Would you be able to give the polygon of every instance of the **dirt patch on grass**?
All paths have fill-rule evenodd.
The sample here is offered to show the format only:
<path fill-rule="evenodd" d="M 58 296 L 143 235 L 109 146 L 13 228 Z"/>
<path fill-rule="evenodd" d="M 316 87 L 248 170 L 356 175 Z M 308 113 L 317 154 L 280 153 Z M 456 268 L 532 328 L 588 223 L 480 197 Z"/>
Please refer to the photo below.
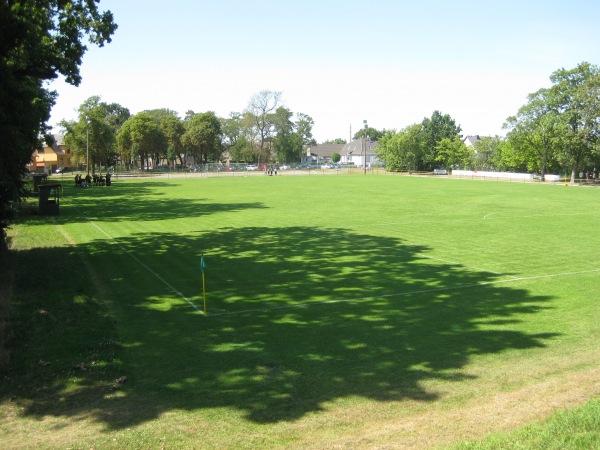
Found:
<path fill-rule="evenodd" d="M 405 415 L 376 424 L 370 423 L 365 419 L 365 425 L 356 427 L 350 432 L 336 437 L 336 441 L 329 444 L 328 448 L 432 448 L 454 444 L 461 441 L 478 439 L 492 433 L 512 430 L 532 422 L 544 420 L 557 411 L 577 406 L 600 394 L 600 367 L 589 370 L 573 373 L 511 391 L 495 393 L 487 397 L 477 396 L 460 407 L 446 407 L 442 404 L 431 406 L 420 412 Z M 317 442 L 306 442 L 308 447 L 319 446 Z"/>

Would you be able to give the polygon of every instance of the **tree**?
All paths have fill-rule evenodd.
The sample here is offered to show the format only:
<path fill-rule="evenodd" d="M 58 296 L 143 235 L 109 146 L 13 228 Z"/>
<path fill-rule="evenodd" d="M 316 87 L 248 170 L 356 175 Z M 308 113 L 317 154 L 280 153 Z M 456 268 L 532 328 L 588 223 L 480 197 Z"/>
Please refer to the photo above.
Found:
<path fill-rule="evenodd" d="M 0 251 L 6 251 L 5 230 L 14 212 L 13 205 L 23 197 L 23 178 L 26 164 L 30 162 L 32 153 L 40 144 L 40 136 L 47 132 L 49 115 L 57 94 L 45 88 L 45 82 L 63 75 L 68 83 L 78 86 L 81 80 L 80 71 L 83 56 L 87 48 L 84 42 L 85 36 L 90 43 L 101 47 L 110 40 L 117 26 L 110 11 L 99 12 L 97 2 L 79 0 L 31 0 L 19 1 L 0 1 L 0 135 L 4 141 L 0 153 Z"/>
<path fill-rule="evenodd" d="M 283 107 L 279 107 L 273 116 L 273 123 L 275 136 L 273 140 L 273 148 L 277 157 L 277 161 L 281 163 L 288 162 L 299 162 L 306 146 L 311 145 L 315 142 L 312 136 L 312 118 L 304 114 L 300 113 L 296 114 L 297 119 L 296 122 L 292 122 L 293 113 L 288 109 Z"/>
<path fill-rule="evenodd" d="M 579 165 L 587 158 L 592 158 L 595 147 L 597 147 L 600 136 L 600 69 L 586 62 L 582 62 L 572 70 L 560 69 L 554 72 L 550 78 L 553 84 L 548 93 L 548 101 L 550 105 L 559 116 L 564 125 L 564 140 L 558 156 L 571 167 L 571 182 L 574 182 Z"/>
<path fill-rule="evenodd" d="M 457 125 L 454 120 L 447 114 L 443 114 L 437 110 L 432 113 L 431 118 L 424 118 L 421 123 L 422 129 L 424 146 L 418 166 L 418 170 L 432 170 L 436 160 L 436 148 L 439 142 L 445 138 L 453 140 L 460 135 L 461 127 Z"/>
<path fill-rule="evenodd" d="M 472 166 L 474 158 L 474 151 L 466 146 L 464 142 L 456 135 L 453 139 L 445 138 L 438 142 L 435 149 L 436 153 L 435 162 L 439 164 L 440 167 L 454 169 L 462 169 L 469 168 Z"/>
<path fill-rule="evenodd" d="M 364 127 L 354 134 L 353 139 L 356 140 L 360 139 L 366 135 L 368 137 L 372 140 L 375 141 L 379 141 L 380 138 L 385 134 L 385 130 L 383 131 L 376 130 L 376 129 L 371 127 L 367 127 L 365 131 Z"/>
<path fill-rule="evenodd" d="M 327 140 L 322 143 L 323 144 L 346 144 L 347 142 L 345 139 L 341 138 L 335 138 L 337 139 Z"/>
<path fill-rule="evenodd" d="M 143 111 L 153 118 L 159 126 L 164 135 L 166 142 L 166 147 L 160 150 L 162 151 L 154 157 L 156 162 L 165 157 L 169 163 L 174 164 L 179 157 L 180 164 L 183 165 L 185 154 L 181 139 L 185 130 L 183 123 L 176 111 L 165 108 L 157 109 Z"/>
<path fill-rule="evenodd" d="M 222 145 L 224 150 L 228 152 L 231 160 L 238 161 L 247 161 L 252 159 L 253 155 L 253 143 L 249 133 L 248 121 L 246 120 L 244 115 L 238 112 L 231 112 L 229 118 L 221 119 L 221 127 L 223 135 Z"/>
<path fill-rule="evenodd" d="M 221 122 L 217 117 L 214 112 L 205 112 L 207 113 L 188 114 L 188 119 L 185 123 L 185 131 L 182 137 L 182 142 L 187 151 L 197 160 L 205 163 L 211 160 L 216 161 L 220 160 L 222 153 L 222 140 L 223 136 L 221 128 Z"/>
<path fill-rule="evenodd" d="M 305 114 L 301 113 L 296 113 L 296 118 L 295 127 L 296 131 L 300 138 L 302 148 L 309 146 L 317 145 L 316 141 L 312 135 L 312 128 L 314 125 L 314 120 L 309 116 Z"/>
<path fill-rule="evenodd" d="M 508 139 L 505 139 L 497 141 L 497 152 L 494 158 L 495 169 L 501 171 L 524 172 L 528 172 L 529 163 L 531 160 L 529 156 L 523 152 L 516 149 L 514 146 L 512 141 Z"/>
<path fill-rule="evenodd" d="M 280 106 L 276 111 L 272 118 L 273 128 L 275 135 L 273 142 L 273 147 L 278 161 L 281 163 L 294 161 L 297 158 L 294 156 L 300 152 L 302 147 L 300 139 L 298 135 L 294 133 L 294 124 L 291 119 L 294 114 L 288 109 Z"/>
<path fill-rule="evenodd" d="M 273 115 L 279 106 L 282 93 L 265 90 L 253 95 L 246 110 L 247 115 L 251 119 L 258 141 L 257 158 L 259 163 L 261 159 L 269 159 L 270 149 L 266 147 L 266 143 L 270 141 L 272 137 L 273 127 Z"/>
<path fill-rule="evenodd" d="M 503 160 L 502 154 L 505 142 L 503 139 L 497 136 L 493 137 L 485 136 L 474 144 L 475 154 L 473 158 L 473 168 L 477 170 L 492 170 L 505 171 L 509 168 Z"/>
<path fill-rule="evenodd" d="M 116 133 L 129 116 L 129 110 L 116 103 L 109 104 L 102 102 L 100 96 L 92 96 L 82 103 L 78 110 L 80 115 L 78 121 L 61 121 L 61 126 L 65 135 L 65 144 L 73 152 L 75 161 L 79 163 L 87 163 L 88 155 L 92 168 L 98 165 L 107 167 L 115 165 L 118 155 L 115 151 Z"/>
<path fill-rule="evenodd" d="M 386 163 L 386 168 L 391 171 L 414 170 L 418 170 L 419 164 L 421 157 L 423 145 L 423 137 L 420 124 L 414 124 L 398 132 L 392 130 L 385 132 L 383 136 L 379 139 L 378 144 L 375 150 L 381 160 Z"/>
<path fill-rule="evenodd" d="M 336 152 L 335 151 L 332 155 L 332 159 L 331 157 L 333 163 L 339 163 L 339 161 L 341 160 L 341 156 L 340 153 Z"/>
<path fill-rule="evenodd" d="M 532 171 L 539 171 L 543 180 L 546 173 L 548 161 L 559 148 L 561 138 L 564 134 L 564 128 L 561 124 L 560 116 L 549 100 L 550 91 L 546 89 L 541 89 L 528 96 L 528 103 L 520 108 L 517 115 L 509 117 L 503 128 L 511 129 L 507 136 L 512 142 L 515 149 L 529 155 L 534 155 L 535 164 L 529 164 Z"/>
<path fill-rule="evenodd" d="M 167 160 L 173 164 L 175 164 L 177 159 L 179 159 L 179 163 L 183 166 L 185 155 L 182 139 L 185 129 L 182 121 L 177 114 L 170 114 L 163 117 L 159 124 L 160 127 L 165 137 L 167 144 Z"/>
<path fill-rule="evenodd" d="M 166 147 L 166 138 L 156 121 L 151 115 L 141 112 L 132 117 L 125 122 L 117 134 L 117 144 L 121 154 L 127 158 L 133 163 L 139 158 L 141 162 L 141 168 L 150 167 L 150 156 L 158 154 Z"/>

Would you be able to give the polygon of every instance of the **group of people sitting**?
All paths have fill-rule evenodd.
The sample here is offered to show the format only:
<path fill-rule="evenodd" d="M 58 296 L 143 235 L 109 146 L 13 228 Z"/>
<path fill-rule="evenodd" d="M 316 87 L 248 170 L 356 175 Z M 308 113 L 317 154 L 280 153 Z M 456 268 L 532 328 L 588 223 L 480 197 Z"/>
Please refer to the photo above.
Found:
<path fill-rule="evenodd" d="M 89 173 L 84 177 L 80 174 L 75 175 L 75 187 L 82 187 L 101 186 L 111 186 L 111 174 L 107 173 L 105 177 L 101 174 L 99 175 L 95 173 L 91 175 L 91 177 Z"/>

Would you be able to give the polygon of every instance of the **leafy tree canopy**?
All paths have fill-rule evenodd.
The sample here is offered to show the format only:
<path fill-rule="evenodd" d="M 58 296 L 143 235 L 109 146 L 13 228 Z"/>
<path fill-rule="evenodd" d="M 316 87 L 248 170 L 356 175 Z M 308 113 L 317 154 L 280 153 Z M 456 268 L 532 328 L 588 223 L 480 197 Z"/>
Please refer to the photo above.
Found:
<path fill-rule="evenodd" d="M 24 195 L 22 188 L 22 176 L 34 150 L 40 143 L 39 137 L 48 130 L 47 122 L 57 94 L 44 88 L 44 82 L 62 75 L 69 84 L 77 85 L 81 82 L 80 69 L 83 56 L 87 48 L 83 41 L 85 37 L 92 44 L 102 46 L 109 41 L 117 26 L 110 11 L 102 12 L 98 11 L 98 1 L 80 0 L 26 0 L 22 1 L 4 0 L 0 2 L 0 100 L 0 134 L 3 140 L 3 145 L 0 151 L 0 239 L 5 250 L 4 231 L 12 214 L 12 205 Z"/>
<path fill-rule="evenodd" d="M 371 140 L 375 141 L 379 141 L 380 138 L 384 135 L 385 131 L 385 130 L 381 131 L 377 130 L 376 129 L 371 127 L 367 127 L 365 131 L 364 127 L 354 134 L 353 139 L 356 140 L 361 138 L 365 136 L 365 133 Z"/>

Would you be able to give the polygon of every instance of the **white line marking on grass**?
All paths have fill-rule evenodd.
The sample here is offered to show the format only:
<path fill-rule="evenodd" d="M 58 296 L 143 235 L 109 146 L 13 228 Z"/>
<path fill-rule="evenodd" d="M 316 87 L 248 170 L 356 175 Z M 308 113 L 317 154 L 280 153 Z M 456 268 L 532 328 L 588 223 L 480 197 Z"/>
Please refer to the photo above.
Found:
<path fill-rule="evenodd" d="M 95 223 L 89 219 L 80 211 L 81 214 L 85 217 L 87 221 L 91 224 L 98 230 L 112 241 L 116 243 L 123 251 L 153 275 L 173 292 L 185 301 L 195 310 L 204 316 L 204 312 L 194 305 L 190 300 L 163 278 L 129 251 L 122 245 L 117 243 L 115 239 L 107 233 Z"/>
<path fill-rule="evenodd" d="M 360 298 L 330 300 L 317 302 L 303 303 L 296 303 L 285 305 L 251 309 L 218 313 L 214 313 L 209 316 L 214 317 L 219 316 L 238 315 L 268 311 L 273 311 L 282 309 L 307 308 L 313 306 L 343 303 L 349 303 L 360 302 L 385 298 L 406 296 L 457 290 L 474 288 L 497 284 L 512 283 L 522 281 L 530 281 L 540 279 L 552 278 L 575 275 L 595 273 L 600 272 L 600 268 L 583 271 L 571 272 L 533 276 L 531 277 L 521 277 L 471 284 L 453 286 L 440 288 L 426 289 L 375 296 L 368 296 Z"/>
<path fill-rule="evenodd" d="M 480 272 L 485 272 L 497 275 L 502 275 L 502 273 L 479 267 L 467 265 L 453 260 L 444 259 L 422 253 L 419 256 L 419 257 L 448 264 L 457 265 Z M 373 226 L 374 227 L 378 226 L 382 227 L 388 225 L 397 225 L 409 222 L 389 222 L 387 223 L 379 223 Z M 407 250 L 400 249 L 397 251 L 411 255 L 414 254 Z M 410 245 L 429 245 L 427 244 L 421 244 L 415 242 Z M 417 222 L 410 222 L 412 224 Z"/>
<path fill-rule="evenodd" d="M 502 214 L 502 212 L 494 212 L 486 214 L 483 218 L 483 220 L 487 220 L 488 218 L 493 216 L 494 215 Z"/>

